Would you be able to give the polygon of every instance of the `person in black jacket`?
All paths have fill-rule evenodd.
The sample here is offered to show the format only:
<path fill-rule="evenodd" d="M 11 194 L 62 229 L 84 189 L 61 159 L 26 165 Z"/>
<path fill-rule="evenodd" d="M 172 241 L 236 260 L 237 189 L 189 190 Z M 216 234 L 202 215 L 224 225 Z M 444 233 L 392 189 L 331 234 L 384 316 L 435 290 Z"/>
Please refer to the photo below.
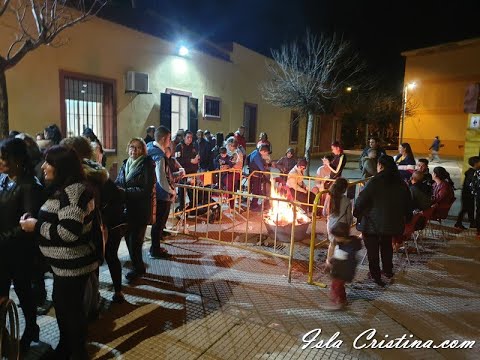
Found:
<path fill-rule="evenodd" d="M 454 226 L 458 229 L 461 230 L 467 229 L 462 224 L 465 213 L 469 214 L 468 215 L 468 219 L 470 224 L 470 228 L 476 228 L 475 217 L 475 198 L 472 192 L 470 184 L 472 181 L 475 173 L 480 167 L 480 156 L 474 156 L 469 158 L 468 162 L 470 167 L 465 173 L 461 196 L 462 206 L 457 218 L 457 220 Z"/>
<path fill-rule="evenodd" d="M 32 341 L 38 341 L 39 335 L 39 328 L 36 322 L 36 306 L 32 288 L 32 272 L 36 245 L 33 236 L 22 231 L 19 221 L 23 214 L 27 213 L 36 216 L 42 202 L 42 187 L 33 174 L 33 167 L 27 152 L 27 146 L 23 140 L 16 138 L 11 138 L 4 141 L 0 147 L 0 278 L 0 297 L 8 297 L 12 281 L 25 317 L 25 330 L 20 342 L 22 350 L 27 350 Z"/>
<path fill-rule="evenodd" d="M 127 150 L 129 157 L 123 163 L 115 182 L 119 187 L 125 190 L 126 198 L 126 210 L 128 229 L 125 238 L 132 263 L 133 269 L 126 274 L 127 280 L 132 281 L 145 273 L 145 267 L 142 256 L 142 247 L 145 235 L 147 224 L 152 224 L 155 217 L 156 204 L 155 183 L 155 166 L 151 157 L 147 155 L 147 148 L 145 142 L 140 138 L 133 138 L 129 141 Z"/>
<path fill-rule="evenodd" d="M 193 143 L 193 133 L 190 131 L 186 131 L 185 136 L 182 142 L 176 146 L 175 153 L 175 157 L 185 170 L 186 175 L 196 173 L 198 172 L 200 157 Z M 184 210 L 186 200 L 185 197 L 185 192 L 187 193 L 190 200 L 189 208 L 193 206 L 193 190 L 189 189 L 185 191 L 184 189 L 179 189 L 178 194 L 179 205 L 175 211 L 176 212 Z M 188 179 L 186 177 L 181 180 L 181 184 L 186 184 Z"/>
<path fill-rule="evenodd" d="M 196 151 L 199 157 L 199 172 L 205 172 L 211 170 L 211 153 L 212 147 L 210 142 L 205 139 L 203 131 L 199 129 L 197 132 L 197 139 L 194 145 Z"/>
<path fill-rule="evenodd" d="M 363 163 L 364 159 L 369 157 L 368 154 L 369 150 L 374 149 L 376 152 L 375 160 L 376 162 L 381 155 L 386 155 L 386 153 L 384 149 L 380 147 L 379 139 L 375 138 L 376 137 L 371 137 L 369 140 L 369 146 L 365 147 L 363 150 L 359 160 L 359 169 L 363 171 Z"/>
<path fill-rule="evenodd" d="M 393 274 L 393 259 L 392 236 L 403 234 L 405 225 L 412 218 L 412 211 L 411 196 L 406 183 L 402 180 L 392 157 L 384 155 L 378 159 L 377 169 L 378 173 L 367 184 L 356 200 L 353 216 L 357 217 L 357 229 L 362 232 L 362 236 L 366 247 L 369 264 L 370 274 L 374 281 L 380 286 L 386 286 L 381 277 L 379 258 L 380 251 L 382 262 L 383 272 L 387 278 L 391 278 Z"/>

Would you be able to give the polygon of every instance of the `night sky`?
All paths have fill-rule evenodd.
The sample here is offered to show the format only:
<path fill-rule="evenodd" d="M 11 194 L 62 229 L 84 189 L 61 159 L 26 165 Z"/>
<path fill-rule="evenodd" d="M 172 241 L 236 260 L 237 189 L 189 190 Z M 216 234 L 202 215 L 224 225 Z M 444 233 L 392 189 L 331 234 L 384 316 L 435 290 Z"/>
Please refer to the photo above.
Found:
<path fill-rule="evenodd" d="M 370 72 L 380 78 L 382 86 L 391 90 L 401 89 L 405 64 L 399 52 L 412 49 L 436 45 L 446 42 L 463 40 L 480 36 L 480 1 L 467 1 L 457 0 L 444 2 L 448 5 L 435 1 L 416 1 L 306 0 L 136 0 L 136 13 L 143 13 L 149 10 L 186 27 L 192 31 L 215 42 L 225 42 L 234 41 L 254 50 L 269 56 L 271 48 L 278 48 L 284 43 L 302 37 L 308 27 L 312 32 L 331 34 L 335 32 L 344 36 L 367 62 Z M 127 17 L 132 13 L 130 0 L 114 0 L 111 9 Z M 163 25 L 161 30 L 158 24 L 136 24 L 150 33 L 169 31 Z"/>

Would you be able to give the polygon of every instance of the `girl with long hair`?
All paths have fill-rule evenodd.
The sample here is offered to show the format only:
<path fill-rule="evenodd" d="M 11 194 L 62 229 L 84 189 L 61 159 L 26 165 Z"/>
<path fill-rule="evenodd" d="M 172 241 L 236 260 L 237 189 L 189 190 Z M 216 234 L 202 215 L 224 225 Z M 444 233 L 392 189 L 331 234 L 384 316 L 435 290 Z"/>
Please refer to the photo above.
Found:
<path fill-rule="evenodd" d="M 70 358 L 81 359 L 88 359 L 86 348 L 87 328 L 87 314 L 84 308 L 84 300 L 86 287 L 89 276 L 98 268 L 98 259 L 91 231 L 95 214 L 94 192 L 86 184 L 81 161 L 75 150 L 59 145 L 52 147 L 47 151 L 42 169 L 50 189 L 48 200 L 41 206 L 37 219 L 27 213 L 23 215 L 20 224 L 24 231 L 30 233 L 34 232 L 38 236 L 41 250 L 52 270 L 54 278 L 53 291 L 53 302 L 60 334 L 60 340 L 55 351 L 55 358 L 64 359 Z"/>
<path fill-rule="evenodd" d="M 345 194 L 348 186 L 348 181 L 344 178 L 341 177 L 336 179 L 330 188 L 324 204 L 323 215 L 327 217 L 327 229 L 330 242 L 328 249 L 326 262 L 327 266 L 330 266 L 330 262 L 336 245 L 336 241 L 335 237 L 331 232 L 332 228 L 340 223 L 346 224 L 349 228 L 353 222 L 352 209 L 351 202 Z"/>

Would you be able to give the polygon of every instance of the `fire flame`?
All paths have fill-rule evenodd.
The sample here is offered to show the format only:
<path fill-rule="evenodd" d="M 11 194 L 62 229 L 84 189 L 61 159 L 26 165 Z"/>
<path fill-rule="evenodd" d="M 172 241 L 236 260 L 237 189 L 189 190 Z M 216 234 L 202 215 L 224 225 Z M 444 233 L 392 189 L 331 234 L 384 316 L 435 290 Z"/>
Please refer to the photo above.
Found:
<path fill-rule="evenodd" d="M 269 210 L 265 219 L 270 225 L 284 226 L 293 223 L 294 219 L 294 207 L 291 203 L 284 201 L 276 201 L 272 199 L 285 199 L 287 198 L 281 194 L 272 186 L 271 189 L 271 201 L 270 203 L 271 207 Z M 296 211 L 296 225 L 307 223 L 311 221 L 305 213 L 304 210 L 297 206 Z"/>

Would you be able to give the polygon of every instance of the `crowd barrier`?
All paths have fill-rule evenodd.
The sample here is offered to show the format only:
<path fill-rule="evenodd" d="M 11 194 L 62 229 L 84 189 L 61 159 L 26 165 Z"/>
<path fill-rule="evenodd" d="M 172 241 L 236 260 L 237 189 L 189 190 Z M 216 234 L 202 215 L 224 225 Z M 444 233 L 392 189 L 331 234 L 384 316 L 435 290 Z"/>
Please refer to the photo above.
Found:
<path fill-rule="evenodd" d="M 271 186 L 276 186 L 273 180 L 280 173 L 255 171 L 247 175 L 237 170 L 226 169 L 193 174 L 188 174 L 185 182 L 176 184 L 178 192 L 183 192 L 183 200 L 188 198 L 190 206 L 186 207 L 186 199 L 182 210 L 173 212 L 175 226 L 168 230 L 173 233 L 181 233 L 202 240 L 246 250 L 283 259 L 288 261 L 288 269 L 287 280 L 291 282 L 292 267 L 297 231 L 299 224 L 297 217 L 309 213 L 311 230 L 308 272 L 308 283 L 314 285 L 325 287 L 326 285 L 313 281 L 314 258 L 314 249 L 320 244 L 328 243 L 328 240 L 316 243 L 317 218 L 315 214 L 323 208 L 321 200 L 327 189 L 317 193 L 314 202 L 310 204 L 297 201 L 296 196 L 292 199 L 251 194 L 251 176 L 260 174 L 271 179 Z M 290 207 L 293 213 L 293 217 L 290 228 L 279 226 L 279 214 L 265 213 L 265 200 L 268 200 L 270 207 Z M 254 247 L 250 241 L 258 236 L 259 245 L 268 237 L 273 240 L 273 247 L 271 251 Z M 239 188 L 229 190 L 225 190 L 221 180 L 229 174 L 235 178 Z M 368 178 L 349 182 L 349 188 L 355 187 L 354 195 L 355 199 Z M 301 176 L 307 183 L 311 185 L 319 181 L 333 181 L 335 180 L 306 176 Z M 254 213 L 250 208 L 250 203 L 255 199 L 260 203 L 260 211 Z M 279 243 L 289 243 L 288 255 L 279 252 Z M 285 229 L 290 231 L 286 240 Z M 269 221 L 264 219 L 270 214 Z"/>

